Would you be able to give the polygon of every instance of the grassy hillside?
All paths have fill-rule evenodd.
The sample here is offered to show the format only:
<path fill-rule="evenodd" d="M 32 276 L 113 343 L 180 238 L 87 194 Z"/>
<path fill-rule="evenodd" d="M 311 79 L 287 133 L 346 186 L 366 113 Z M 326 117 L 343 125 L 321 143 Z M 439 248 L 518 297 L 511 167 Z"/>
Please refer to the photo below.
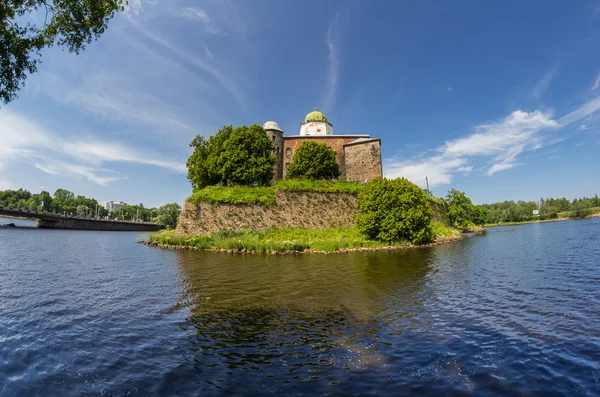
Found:
<path fill-rule="evenodd" d="M 189 202 L 195 203 L 204 202 L 215 204 L 232 204 L 251 205 L 256 204 L 264 206 L 269 206 L 275 204 L 276 200 L 275 191 L 315 192 L 324 193 L 337 193 L 358 194 L 360 190 L 364 185 L 359 183 L 338 181 L 328 181 L 320 180 L 316 181 L 300 180 L 285 180 L 279 182 L 272 186 L 264 187 L 234 186 L 236 187 L 216 186 L 210 186 L 197 191 L 186 200 Z"/>

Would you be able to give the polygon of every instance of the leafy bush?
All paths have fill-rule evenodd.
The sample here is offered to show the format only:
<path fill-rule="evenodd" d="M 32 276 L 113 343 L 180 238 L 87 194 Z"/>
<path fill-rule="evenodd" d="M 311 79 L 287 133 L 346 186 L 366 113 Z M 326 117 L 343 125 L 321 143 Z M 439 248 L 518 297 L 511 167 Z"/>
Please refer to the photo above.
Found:
<path fill-rule="evenodd" d="M 426 193 L 414 184 L 403 178 L 393 180 L 377 178 L 370 181 L 359 194 L 358 208 L 362 211 L 357 217 L 356 221 L 359 230 L 370 239 L 385 241 L 395 241 L 408 240 L 415 244 L 424 244 L 433 241 L 434 235 L 432 228 L 432 210 Z"/>
<path fill-rule="evenodd" d="M 452 189 L 447 192 L 446 200 L 450 223 L 453 228 L 455 225 L 466 226 L 473 217 L 474 207 L 471 200 L 466 195 L 466 194 L 455 189 Z"/>
<path fill-rule="evenodd" d="M 336 179 L 340 176 L 339 166 L 336 161 L 336 152 L 328 147 L 325 143 L 320 143 L 313 141 L 304 141 L 299 147 L 294 155 L 292 162 L 287 171 L 287 177 L 293 179 L 308 179 L 312 180 L 325 179 Z"/>

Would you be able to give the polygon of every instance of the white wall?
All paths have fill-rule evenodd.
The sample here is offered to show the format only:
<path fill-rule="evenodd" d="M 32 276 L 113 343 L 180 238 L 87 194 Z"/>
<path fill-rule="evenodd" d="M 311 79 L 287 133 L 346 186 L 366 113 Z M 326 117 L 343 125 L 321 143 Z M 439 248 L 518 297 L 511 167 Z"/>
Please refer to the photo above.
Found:
<path fill-rule="evenodd" d="M 314 136 L 333 135 L 333 127 L 327 123 L 323 122 L 312 122 L 301 125 L 299 135 L 303 136 L 308 135 Z"/>

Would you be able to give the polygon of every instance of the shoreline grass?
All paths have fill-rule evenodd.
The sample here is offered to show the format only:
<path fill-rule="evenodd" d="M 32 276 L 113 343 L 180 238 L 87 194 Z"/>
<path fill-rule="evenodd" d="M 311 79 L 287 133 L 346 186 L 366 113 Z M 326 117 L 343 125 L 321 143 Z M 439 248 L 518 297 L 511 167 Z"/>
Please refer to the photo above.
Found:
<path fill-rule="evenodd" d="M 166 247 L 177 247 L 204 250 L 251 253 L 259 253 L 278 254 L 285 253 L 318 252 L 329 253 L 365 249 L 382 249 L 416 247 L 407 241 L 387 242 L 368 240 L 355 228 L 341 229 L 277 229 L 276 228 L 258 231 L 246 231 L 242 232 L 222 231 L 206 235 L 190 236 L 175 236 L 175 230 L 166 230 L 153 233 L 147 243 L 149 245 L 156 245 Z M 436 236 L 445 241 L 452 241 L 460 238 L 460 231 L 448 228 L 434 221 L 434 229 Z"/>

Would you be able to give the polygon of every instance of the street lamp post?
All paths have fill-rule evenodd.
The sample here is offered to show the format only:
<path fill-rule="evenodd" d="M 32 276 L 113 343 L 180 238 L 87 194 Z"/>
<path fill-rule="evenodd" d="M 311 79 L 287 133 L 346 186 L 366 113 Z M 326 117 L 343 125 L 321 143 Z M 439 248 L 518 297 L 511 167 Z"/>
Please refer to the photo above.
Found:
<path fill-rule="evenodd" d="M 46 187 L 44 186 L 42 189 L 41 193 L 40 194 L 42 197 L 41 208 L 42 206 L 42 212 L 44 212 L 44 201 L 43 197 L 44 197 L 42 193 L 45 191 Z"/>

